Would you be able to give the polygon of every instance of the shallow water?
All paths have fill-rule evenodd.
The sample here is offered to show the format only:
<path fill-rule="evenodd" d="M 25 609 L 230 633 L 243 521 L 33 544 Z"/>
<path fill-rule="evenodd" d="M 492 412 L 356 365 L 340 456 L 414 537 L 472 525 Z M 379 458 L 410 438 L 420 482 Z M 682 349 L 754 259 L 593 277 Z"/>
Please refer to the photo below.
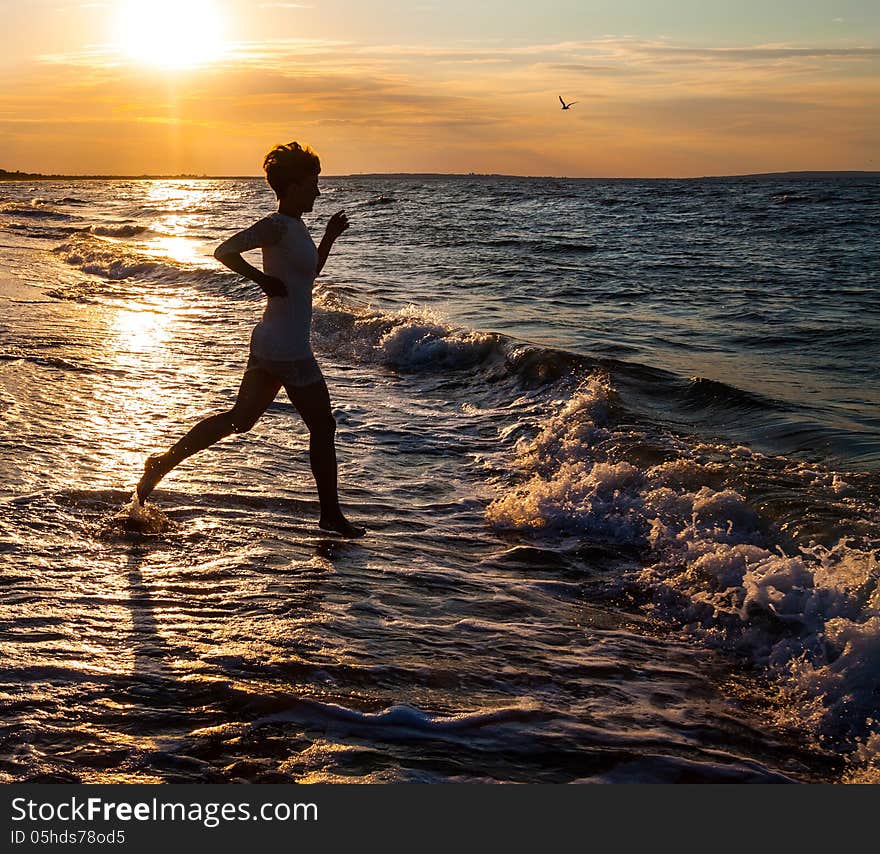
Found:
<path fill-rule="evenodd" d="M 281 396 L 256 428 L 190 460 L 165 479 L 140 517 L 129 506 L 145 454 L 164 448 L 201 416 L 232 405 L 260 295 L 210 258 L 219 240 L 271 209 L 269 192 L 258 180 L 0 184 L 0 686 L 2 779 L 159 780 L 320 780 L 711 781 L 870 779 L 876 771 L 876 686 L 880 665 L 878 460 L 876 181 L 782 185 L 754 180 L 658 182 L 353 177 L 324 179 L 312 231 L 343 206 L 353 220 L 317 288 L 313 340 L 335 402 L 344 505 L 371 533 L 353 543 L 321 534 L 307 456 L 307 436 L 290 403 Z"/>

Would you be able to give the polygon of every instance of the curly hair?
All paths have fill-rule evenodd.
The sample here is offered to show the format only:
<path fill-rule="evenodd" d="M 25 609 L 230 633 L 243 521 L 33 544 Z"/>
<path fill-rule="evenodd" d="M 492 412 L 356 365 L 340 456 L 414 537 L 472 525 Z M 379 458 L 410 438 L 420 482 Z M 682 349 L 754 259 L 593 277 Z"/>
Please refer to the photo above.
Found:
<path fill-rule="evenodd" d="M 320 173 L 321 168 L 319 156 L 308 146 L 302 146 L 295 141 L 287 144 L 276 145 L 264 158 L 263 166 L 268 183 L 279 199 L 283 196 L 290 184 L 310 175 Z"/>

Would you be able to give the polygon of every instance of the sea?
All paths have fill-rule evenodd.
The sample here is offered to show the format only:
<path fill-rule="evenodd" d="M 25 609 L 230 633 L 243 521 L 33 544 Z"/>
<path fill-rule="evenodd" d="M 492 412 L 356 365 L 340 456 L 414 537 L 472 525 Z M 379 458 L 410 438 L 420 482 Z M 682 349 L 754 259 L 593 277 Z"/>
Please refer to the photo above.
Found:
<path fill-rule="evenodd" d="M 305 220 L 317 243 L 330 214 L 345 209 L 350 222 L 315 285 L 312 342 L 334 400 L 342 505 L 368 535 L 351 541 L 321 532 L 305 427 L 283 392 L 255 427 L 183 462 L 140 509 L 131 499 L 147 455 L 167 448 L 203 417 L 232 407 L 264 299 L 258 288 L 215 262 L 213 248 L 277 207 L 263 179 L 26 180 L 0 183 L 0 782 L 242 782 L 795 783 L 880 781 L 880 178 L 786 176 L 675 180 L 579 180 L 490 176 L 322 176 L 321 196 Z"/>

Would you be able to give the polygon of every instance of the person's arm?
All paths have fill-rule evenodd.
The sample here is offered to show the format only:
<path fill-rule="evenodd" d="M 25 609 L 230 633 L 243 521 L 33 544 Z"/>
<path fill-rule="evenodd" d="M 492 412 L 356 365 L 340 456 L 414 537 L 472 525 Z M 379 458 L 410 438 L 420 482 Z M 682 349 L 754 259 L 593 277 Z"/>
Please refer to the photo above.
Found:
<path fill-rule="evenodd" d="M 339 211 L 329 219 L 324 235 L 318 248 L 318 261 L 316 269 L 316 276 L 320 273 L 326 262 L 335 241 L 345 230 L 349 228 L 349 223 L 346 215 L 344 211 Z"/>
<path fill-rule="evenodd" d="M 287 296 L 285 284 L 279 279 L 268 275 L 253 266 L 243 258 L 240 253 L 228 252 L 221 253 L 219 246 L 213 256 L 227 267 L 242 276 L 254 282 L 270 297 Z"/>
<path fill-rule="evenodd" d="M 271 217 L 267 217 L 247 229 L 234 235 L 218 246 L 214 253 L 214 257 L 228 268 L 254 282 L 270 297 L 287 296 L 285 284 L 279 279 L 268 275 L 253 266 L 242 257 L 242 253 L 257 248 L 275 244 L 281 239 L 283 226 Z"/>

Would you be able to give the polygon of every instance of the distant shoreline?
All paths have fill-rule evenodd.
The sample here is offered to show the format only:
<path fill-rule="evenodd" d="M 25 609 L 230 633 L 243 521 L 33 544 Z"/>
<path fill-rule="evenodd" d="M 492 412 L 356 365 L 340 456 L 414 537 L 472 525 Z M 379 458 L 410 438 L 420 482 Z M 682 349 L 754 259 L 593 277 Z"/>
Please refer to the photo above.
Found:
<path fill-rule="evenodd" d="M 354 173 L 347 175 L 328 175 L 329 178 L 410 178 L 433 179 L 470 178 L 516 178 L 542 180 L 615 181 L 671 181 L 755 179 L 766 180 L 826 180 L 880 177 L 880 171 L 849 170 L 805 171 L 776 172 L 713 176 L 673 177 L 595 177 L 573 178 L 562 176 L 524 176 L 495 173 Z M 264 176 L 250 175 L 202 175 L 188 174 L 158 175 L 117 175 L 111 174 L 89 175 L 29 173 L 0 169 L 0 181 L 48 181 L 139 180 L 261 180 Z"/>

